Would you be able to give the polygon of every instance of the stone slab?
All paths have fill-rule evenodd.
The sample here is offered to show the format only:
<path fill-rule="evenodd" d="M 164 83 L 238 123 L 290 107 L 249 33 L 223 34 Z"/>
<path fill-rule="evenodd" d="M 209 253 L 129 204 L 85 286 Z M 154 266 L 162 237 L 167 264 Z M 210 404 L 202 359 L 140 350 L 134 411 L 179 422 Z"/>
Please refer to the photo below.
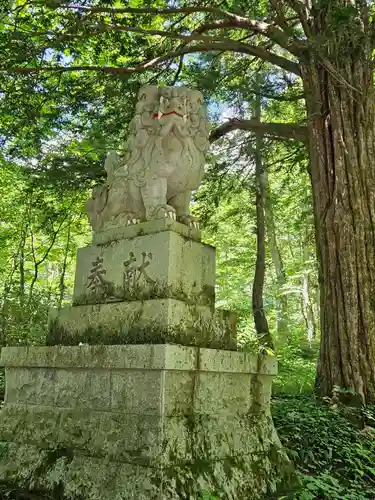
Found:
<path fill-rule="evenodd" d="M 107 345 L 55 346 L 6 347 L 1 350 L 0 365 L 6 367 L 21 367 L 58 368 L 75 368 L 143 370 L 170 370 L 188 371 L 195 370 L 197 366 L 197 360 L 198 348 L 185 346 L 162 344 L 156 345 L 146 344 L 144 345 Z"/>
<path fill-rule="evenodd" d="M 79 343 L 104 344 L 172 343 L 186 345 L 227 349 L 236 349 L 236 332 L 231 330 L 226 320 L 219 315 L 214 314 L 210 306 L 196 305 L 190 305 L 182 301 L 171 299 L 154 299 L 144 301 L 120 302 L 92 305 L 70 306 L 57 310 L 50 310 L 47 340 L 47 345 L 78 345 Z"/>
<path fill-rule="evenodd" d="M 260 356 L 258 357 L 248 352 L 237 352 L 212 349 L 199 349 L 199 367 L 200 371 L 238 373 L 259 373 L 269 375 L 277 375 L 277 360 L 276 356 Z"/>
<path fill-rule="evenodd" d="M 243 353 L 233 353 L 231 367 L 228 359 L 225 371 L 209 371 L 206 363 L 201 371 L 199 359 L 210 359 L 210 350 L 172 346 L 145 346 L 135 346 L 117 346 L 117 357 L 110 361 L 114 349 L 103 346 L 8 348 L 3 349 L 2 362 L 6 367 L 6 381 L 5 404 L 21 404 L 117 412 L 121 411 L 127 414 L 150 415 L 178 415 L 199 414 L 214 415 L 223 414 L 240 415 L 267 410 L 270 401 L 272 376 L 254 371 L 255 361 L 247 366 L 256 373 L 244 373 L 245 367 L 240 363 Z"/>
<path fill-rule="evenodd" d="M 216 460 L 235 455 L 243 455 L 262 452 L 262 445 L 254 431 L 260 427 L 269 434 L 268 441 L 276 440 L 272 433 L 272 418 L 267 412 L 255 414 L 239 415 L 230 414 L 208 415 L 154 415 L 130 414 L 124 411 L 115 411 L 109 412 L 24 405 L 7 403 L 0 417 L 0 441 L 15 441 L 32 444 L 40 448 L 57 447 L 78 448 L 80 452 L 93 457 L 106 457 L 112 461 L 139 463 L 142 458 L 144 464 L 156 466 L 162 463 L 169 464 L 176 460 L 183 461 L 191 460 L 195 457 L 203 457 Z"/>
<path fill-rule="evenodd" d="M 92 345 L 70 346 L 43 346 L 5 347 L 1 349 L 0 366 L 8 368 L 14 367 L 21 368 L 27 367 L 34 368 L 80 368 L 130 370 L 167 370 L 213 372 L 220 372 L 246 374 L 271 375 L 277 373 L 276 358 L 270 356 L 262 357 L 262 362 L 258 364 L 256 355 L 248 353 L 227 351 L 168 344 L 141 344 L 139 345 Z M 272 366 L 274 371 L 270 372 L 268 364 Z"/>
<path fill-rule="evenodd" d="M 159 219 L 128 226 L 119 227 L 99 232 L 93 232 L 93 245 L 103 245 L 115 241 L 126 239 L 132 239 L 138 236 L 147 235 L 167 231 L 172 231 L 186 238 L 199 242 L 201 241 L 201 231 L 196 228 L 191 228 L 174 220 L 165 218 L 166 219 Z"/>
<path fill-rule="evenodd" d="M 90 304 L 121 301 L 173 298 L 191 303 L 214 306 L 215 294 L 215 249 L 208 245 L 189 239 L 174 231 L 163 231 L 100 245 L 89 246 L 78 250 L 73 299 L 73 305 Z"/>

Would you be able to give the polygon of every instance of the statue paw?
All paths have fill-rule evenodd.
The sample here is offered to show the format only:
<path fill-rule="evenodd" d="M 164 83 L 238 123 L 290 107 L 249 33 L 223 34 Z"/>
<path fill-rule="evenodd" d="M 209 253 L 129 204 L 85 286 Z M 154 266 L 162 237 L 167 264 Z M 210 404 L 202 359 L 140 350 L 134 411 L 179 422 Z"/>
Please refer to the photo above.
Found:
<path fill-rule="evenodd" d="M 186 225 L 190 228 L 200 229 L 199 228 L 199 219 L 191 215 L 182 215 L 177 218 L 177 220 L 181 223 Z"/>
<path fill-rule="evenodd" d="M 128 213 L 123 213 L 118 215 L 111 221 L 113 225 L 120 226 L 127 226 L 134 225 L 140 223 L 140 220 L 137 214 L 130 212 Z"/>
<path fill-rule="evenodd" d="M 174 208 L 166 204 L 162 205 L 159 205 L 149 211 L 149 215 L 148 219 L 157 219 L 170 218 L 168 219 L 176 220 L 176 212 Z"/>

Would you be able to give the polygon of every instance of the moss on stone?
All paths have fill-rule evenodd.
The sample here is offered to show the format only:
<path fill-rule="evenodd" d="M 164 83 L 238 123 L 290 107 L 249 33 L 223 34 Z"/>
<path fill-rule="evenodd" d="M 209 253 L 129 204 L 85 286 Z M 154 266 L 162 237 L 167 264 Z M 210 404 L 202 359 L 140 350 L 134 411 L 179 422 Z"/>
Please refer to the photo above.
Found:
<path fill-rule="evenodd" d="M 215 300 L 215 287 L 206 285 L 200 291 L 196 292 L 186 293 L 182 284 L 175 286 L 157 283 L 150 284 L 146 286 L 140 286 L 138 285 L 130 290 L 123 287 L 117 286 L 109 282 L 105 286 L 93 291 L 89 291 L 85 294 L 73 299 L 73 306 L 102 304 L 111 302 L 134 301 L 143 301 L 155 299 L 171 299 L 180 300 L 190 305 L 207 305 L 214 306 Z"/>
<path fill-rule="evenodd" d="M 212 325 L 206 324 L 201 324 L 199 329 L 196 325 L 188 327 L 182 324 L 180 326 L 164 328 L 158 325 L 139 325 L 136 320 L 132 324 L 114 329 L 110 329 L 99 326 L 95 327 L 89 327 L 81 332 L 77 331 L 71 332 L 59 324 L 57 318 L 50 321 L 46 341 L 46 345 L 78 345 L 81 343 L 85 344 L 98 345 L 155 344 L 175 344 L 211 348 L 216 349 L 233 350 L 233 345 L 230 344 L 226 336 L 218 337 Z"/>

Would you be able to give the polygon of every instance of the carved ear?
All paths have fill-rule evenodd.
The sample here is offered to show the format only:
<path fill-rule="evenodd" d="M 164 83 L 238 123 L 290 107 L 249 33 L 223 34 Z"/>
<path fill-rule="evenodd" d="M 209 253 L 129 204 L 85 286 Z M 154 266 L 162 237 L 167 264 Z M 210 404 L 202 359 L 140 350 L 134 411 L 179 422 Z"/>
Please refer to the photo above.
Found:
<path fill-rule="evenodd" d="M 156 101 L 158 100 L 159 94 L 159 87 L 152 85 L 148 85 L 141 87 L 138 93 L 138 101 L 147 100 L 147 97 L 150 96 Z"/>
<path fill-rule="evenodd" d="M 107 180 L 110 181 L 113 176 L 114 173 L 120 165 L 120 158 L 116 151 L 110 151 L 107 155 L 104 166 L 105 171 L 106 169 L 107 176 Z"/>

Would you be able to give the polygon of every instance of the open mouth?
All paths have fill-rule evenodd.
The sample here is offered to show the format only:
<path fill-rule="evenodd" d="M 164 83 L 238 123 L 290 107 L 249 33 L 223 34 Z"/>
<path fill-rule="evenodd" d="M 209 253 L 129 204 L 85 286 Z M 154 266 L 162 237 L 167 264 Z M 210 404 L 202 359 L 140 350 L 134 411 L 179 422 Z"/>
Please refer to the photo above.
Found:
<path fill-rule="evenodd" d="M 170 111 L 172 112 L 164 113 L 160 112 L 153 115 L 153 118 L 159 118 L 159 120 L 162 116 L 166 116 L 174 114 L 182 118 L 185 118 L 185 115 L 183 114 L 181 114 L 176 111 Z"/>

